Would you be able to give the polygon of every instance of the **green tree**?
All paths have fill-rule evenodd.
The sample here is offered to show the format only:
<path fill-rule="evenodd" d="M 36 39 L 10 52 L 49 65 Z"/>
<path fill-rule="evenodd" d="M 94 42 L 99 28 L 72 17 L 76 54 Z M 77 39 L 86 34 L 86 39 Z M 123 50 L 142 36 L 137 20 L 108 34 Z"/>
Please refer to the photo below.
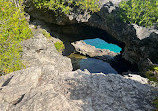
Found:
<path fill-rule="evenodd" d="M 135 23 L 141 26 L 146 26 L 146 27 L 154 25 L 152 24 L 154 23 L 158 23 L 158 0 L 129 0 L 127 1 L 125 0 L 120 3 L 120 8 L 119 15 L 124 22 L 129 23 Z"/>
<path fill-rule="evenodd" d="M 21 57 L 22 47 L 20 44 L 23 39 L 25 39 L 30 38 L 32 34 L 30 29 L 29 29 L 27 21 L 25 20 L 23 8 L 20 1 L 17 3 L 10 2 L 9 0 L 0 0 L 0 75 L 8 73 L 21 69 L 21 68 L 25 66 L 22 64 Z"/>

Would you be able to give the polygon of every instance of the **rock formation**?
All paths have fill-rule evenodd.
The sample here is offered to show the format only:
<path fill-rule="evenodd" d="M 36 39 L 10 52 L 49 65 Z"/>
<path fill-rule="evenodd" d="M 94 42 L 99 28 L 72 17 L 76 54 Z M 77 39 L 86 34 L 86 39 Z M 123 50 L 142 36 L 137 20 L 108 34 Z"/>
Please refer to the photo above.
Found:
<path fill-rule="evenodd" d="M 22 44 L 23 46 L 23 54 L 22 58 L 24 62 L 24 64 L 28 67 L 37 66 L 46 65 L 44 64 L 48 65 L 48 64 L 52 65 L 57 69 L 62 72 L 63 71 L 71 71 L 72 69 L 71 60 L 66 57 L 62 56 L 63 55 L 58 54 L 58 52 L 55 48 L 52 41 L 51 40 L 47 40 L 47 38 L 43 35 L 41 30 L 39 29 L 34 29 L 33 28 L 34 38 L 32 38 L 23 42 Z M 61 66 L 63 67 L 60 67 Z"/>
<path fill-rule="evenodd" d="M 101 73 L 95 74 L 89 73 L 87 70 L 83 71 L 79 70 L 75 71 L 71 71 L 72 69 L 70 59 L 59 54 L 51 42 L 51 40 L 46 39 L 38 29 L 33 29 L 34 37 L 25 41 L 22 43 L 24 48 L 23 53 L 23 59 L 27 64 L 27 68 L 19 71 L 16 71 L 7 75 L 0 77 L 0 111 L 111 111 L 142 111 L 146 110 L 151 111 L 156 110 L 151 103 L 152 100 L 156 95 L 158 89 L 148 84 L 148 80 L 137 75 L 131 75 L 128 77 L 124 77 L 120 75 L 111 74 L 107 75 Z"/>
<path fill-rule="evenodd" d="M 93 57 L 107 61 L 112 60 L 114 56 L 118 55 L 120 53 L 116 53 L 112 51 L 106 49 L 102 49 L 96 48 L 93 46 L 87 44 L 83 41 L 78 41 L 71 44 L 74 46 L 76 52 L 77 52 L 81 54 L 86 56 Z"/>
<path fill-rule="evenodd" d="M 106 75 L 102 73 L 91 73 L 87 70 L 83 71 L 80 70 L 72 71 L 72 67 L 70 59 L 59 54 L 53 44 L 52 39 L 48 39 L 44 36 L 39 28 L 42 26 L 37 26 L 37 29 L 33 29 L 34 37 L 23 42 L 23 49 L 22 58 L 27 69 L 20 70 L 0 77 L 0 111 L 154 111 L 155 107 L 153 106 L 152 101 L 158 94 L 158 87 L 148 84 L 148 79 L 132 74 L 124 77 L 118 74 L 110 74 Z M 95 34 L 110 34 L 111 38 L 103 36 L 102 39 L 114 42 L 124 48 L 122 55 L 123 57 L 133 63 L 137 63 L 141 71 L 142 69 L 153 63 L 158 63 L 158 47 L 158 35 L 157 30 L 153 29 L 150 30 L 133 24 L 128 24 L 122 23 L 116 15 L 118 8 L 118 4 L 121 0 L 112 0 L 110 3 L 109 0 L 102 0 L 101 11 L 93 14 L 87 12 L 81 13 L 75 13 L 73 12 L 69 15 L 65 15 L 57 17 L 50 11 L 43 12 L 42 10 L 34 8 L 30 1 L 26 0 L 27 5 L 26 9 L 32 17 L 37 18 L 49 23 L 54 23 L 57 28 L 53 30 L 59 29 L 56 33 L 59 37 L 64 34 L 63 38 L 70 35 L 72 41 L 67 42 L 72 42 L 83 39 L 87 35 L 95 37 Z M 63 40 L 71 40 L 66 38 Z M 88 32 L 86 33 L 81 33 L 82 32 Z"/>
<path fill-rule="evenodd" d="M 37 9 L 31 4 L 30 0 L 26 0 L 26 4 L 27 6 L 26 10 L 31 16 L 52 24 L 51 26 L 57 28 L 54 28 L 57 35 L 64 38 L 69 37 L 69 42 L 72 42 L 88 38 L 93 38 L 100 37 L 100 38 L 113 43 L 118 44 L 121 48 L 122 46 L 123 50 L 122 57 L 134 64 L 135 63 L 136 63 L 141 71 L 144 71 L 147 67 L 152 65 L 152 63 L 158 63 L 158 33 L 157 29 L 151 28 L 146 28 L 139 26 L 135 24 L 128 24 L 121 22 L 121 21 L 117 13 L 119 9 L 119 4 L 121 0 L 100 0 L 101 4 L 101 6 L 100 4 L 101 9 L 100 11 L 92 14 L 87 12 L 80 13 L 78 12 L 72 11 L 69 15 L 55 16 L 54 13 L 49 10 L 44 12 L 42 10 L 38 9 Z M 107 36 L 107 35 L 111 35 L 112 36 Z"/>
<path fill-rule="evenodd" d="M 17 71 L 6 76 L 2 76 L 0 79 L 1 88 L 0 93 L 0 107 L 1 111 L 61 111 L 108 111 L 112 110 L 113 111 L 142 111 L 146 110 L 150 111 L 154 111 L 154 107 L 150 103 L 154 96 L 153 91 L 155 89 L 148 85 L 141 79 L 141 83 L 137 81 L 125 78 L 119 75 L 115 75 L 111 74 L 110 75 L 98 74 L 91 74 L 87 72 L 80 71 L 80 70 L 72 72 L 61 72 L 55 69 L 54 65 L 43 65 L 43 66 L 27 68 L 26 70 Z"/>

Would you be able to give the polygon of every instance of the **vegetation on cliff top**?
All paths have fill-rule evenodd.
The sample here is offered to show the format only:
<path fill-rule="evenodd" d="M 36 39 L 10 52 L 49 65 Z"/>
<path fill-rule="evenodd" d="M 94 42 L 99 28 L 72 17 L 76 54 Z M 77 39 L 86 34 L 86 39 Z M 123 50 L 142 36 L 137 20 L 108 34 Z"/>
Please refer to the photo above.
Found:
<path fill-rule="evenodd" d="M 8 73 L 21 69 L 21 68 L 25 66 L 22 64 L 21 57 L 22 45 L 21 47 L 20 43 L 22 40 L 30 38 L 32 34 L 30 28 L 29 30 L 28 24 L 24 16 L 23 6 L 22 8 L 20 0 L 19 3 L 15 5 L 15 3 L 13 3 L 8 0 L 0 0 L 0 75 Z"/>
<path fill-rule="evenodd" d="M 147 26 L 145 27 L 151 26 L 155 23 L 158 23 L 158 0 L 127 0 L 129 1 L 123 0 L 120 4 L 120 13 L 119 13 L 122 20 L 127 23 L 135 23 L 141 26 Z"/>
<path fill-rule="evenodd" d="M 155 23 L 158 23 L 158 0 L 124 0 L 120 3 L 119 7 L 120 6 L 119 16 L 121 17 L 121 20 L 127 23 L 135 23 L 142 26 L 146 26 L 146 27 L 151 26 Z M 71 10 L 75 7 L 77 7 L 82 11 L 88 10 L 92 12 L 96 12 L 100 10 L 99 5 L 99 0 L 34 0 L 32 1 L 36 8 L 41 8 L 50 10 L 54 11 L 57 15 L 61 15 L 59 14 L 62 13 L 69 14 Z"/>
<path fill-rule="evenodd" d="M 33 0 L 33 2 L 37 9 L 38 8 L 43 8 L 48 9 L 54 11 L 58 16 L 61 13 L 69 14 L 73 7 L 75 7 L 75 6 L 84 11 L 84 10 L 88 10 L 94 12 L 99 11 L 100 7 L 99 9 L 99 3 L 98 1 L 100 0 Z"/>

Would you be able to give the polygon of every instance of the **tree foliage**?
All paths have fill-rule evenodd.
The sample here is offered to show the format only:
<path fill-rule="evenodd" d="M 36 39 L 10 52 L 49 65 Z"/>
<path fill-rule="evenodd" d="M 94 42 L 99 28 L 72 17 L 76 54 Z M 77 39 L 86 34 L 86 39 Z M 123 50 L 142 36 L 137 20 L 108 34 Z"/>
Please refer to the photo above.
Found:
<path fill-rule="evenodd" d="M 25 20 L 23 8 L 20 3 L 20 0 L 18 4 L 18 5 L 8 0 L 0 0 L 0 75 L 8 73 L 21 69 L 23 66 L 21 59 L 20 60 L 21 56 L 22 46 L 21 47 L 20 42 L 24 39 L 30 38 L 32 34 L 30 29 L 29 29 L 27 21 Z"/>
<path fill-rule="evenodd" d="M 120 10 L 119 14 L 122 20 L 127 23 L 135 23 L 141 26 L 146 26 L 146 27 L 154 25 L 152 24 L 154 23 L 158 23 L 158 0 L 127 0 L 129 1 L 125 0 L 120 3 Z"/>
<path fill-rule="evenodd" d="M 99 0 L 33 0 L 34 5 L 38 8 L 49 8 L 47 9 L 52 10 L 58 14 L 62 13 L 69 14 L 72 9 L 72 7 L 76 7 L 75 6 L 79 7 L 79 9 L 84 10 L 88 10 L 94 12 L 99 11 Z"/>

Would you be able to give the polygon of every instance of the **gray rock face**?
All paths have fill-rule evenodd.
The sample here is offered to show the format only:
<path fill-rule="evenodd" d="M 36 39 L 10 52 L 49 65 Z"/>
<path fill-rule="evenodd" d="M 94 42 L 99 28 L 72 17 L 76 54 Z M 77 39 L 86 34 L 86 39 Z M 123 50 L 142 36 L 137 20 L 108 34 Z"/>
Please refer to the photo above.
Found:
<path fill-rule="evenodd" d="M 71 63 L 69 59 L 60 55 L 55 49 L 53 45 L 50 41 L 45 38 L 37 29 L 35 32 L 36 33 L 34 38 L 24 41 L 23 44 L 24 48 L 23 59 L 28 62 L 28 68 L 5 75 L 0 77 L 0 111 L 111 111 L 154 111 L 155 109 L 151 103 L 152 99 L 156 96 L 158 89 L 147 84 L 147 80 L 139 76 L 139 79 L 137 80 L 135 75 L 133 80 L 129 77 L 124 77 L 120 75 L 111 74 L 107 75 L 100 73 L 96 74 L 92 74 L 87 71 L 83 71 L 79 70 L 75 71 L 71 71 L 72 69 Z"/>
<path fill-rule="evenodd" d="M 27 67 L 37 66 L 46 65 L 44 64 L 48 65 L 48 64 L 52 65 L 57 69 L 62 72 L 63 71 L 70 71 L 72 70 L 72 66 L 71 61 L 70 59 L 59 54 L 54 46 L 52 41 L 47 39 L 42 33 L 40 29 L 34 30 L 33 29 L 34 37 L 30 39 L 26 40 L 22 43 L 23 47 L 23 54 L 22 58 Z"/>
<path fill-rule="evenodd" d="M 128 24 L 122 23 L 119 19 L 118 15 L 116 14 L 118 9 L 116 8 L 117 6 L 118 5 L 114 2 L 110 2 L 110 4 L 107 3 L 102 7 L 100 12 L 96 12 L 98 13 L 92 15 L 87 24 L 93 26 L 93 27 L 97 27 L 104 30 L 108 33 L 110 34 L 118 40 L 124 43 L 125 43 L 125 45 L 124 50 L 122 54 L 123 58 L 124 58 L 132 63 L 136 63 L 141 71 L 142 71 L 146 68 L 144 65 L 148 66 L 152 65 L 149 63 L 153 62 L 154 63 L 158 63 L 158 57 L 157 59 L 158 49 L 157 51 L 158 45 L 157 47 L 158 41 L 158 30 L 154 29 L 149 29 L 139 26 L 135 24 Z M 112 7 L 113 11 L 110 11 Z"/>
<path fill-rule="evenodd" d="M 12 73 L 6 76 L 2 77 L 0 83 L 2 87 L 1 88 L 1 97 L 0 99 L 11 104 L 15 104 L 18 103 L 18 99 L 20 99 L 23 95 L 24 94 L 27 92 L 28 92 L 33 88 L 37 86 L 39 77 L 41 76 L 41 69 L 37 67 L 32 67 L 25 70 L 23 70 L 16 72 Z"/>
<path fill-rule="evenodd" d="M 45 65 L 42 67 L 33 67 L 25 69 L 26 70 L 17 71 L 6 76 L 2 76 L 0 79 L 0 83 L 3 84 L 9 79 L 8 84 L 2 85 L 0 92 L 0 109 L 3 111 L 99 111 L 97 110 L 104 111 L 145 111 L 143 110 L 153 111 L 154 107 L 150 103 L 151 99 L 155 96 L 153 92 L 154 88 L 144 83 L 139 82 L 134 80 L 128 79 L 119 75 L 115 75 L 111 74 L 110 75 L 98 74 L 90 74 L 88 71 L 84 72 L 79 70 L 72 72 L 61 72 L 55 69 L 53 65 Z"/>
<path fill-rule="evenodd" d="M 30 15 L 34 17 L 45 21 L 46 22 L 52 23 L 54 24 L 61 25 L 63 26 L 59 28 L 59 32 L 57 33 L 65 35 L 69 34 L 73 36 L 71 39 L 76 37 L 78 40 L 85 39 L 88 35 L 93 37 L 91 38 L 95 38 L 94 34 L 96 31 L 96 35 L 100 34 L 101 36 L 101 33 L 97 33 L 98 30 L 92 30 L 88 28 L 90 27 L 97 28 L 106 32 L 114 37 L 113 39 L 115 38 L 116 40 L 125 44 L 125 46 L 121 48 L 123 48 L 124 49 L 122 54 L 123 58 L 124 58 L 132 63 L 136 63 L 141 71 L 145 70 L 146 68 L 147 67 L 152 65 L 152 63 L 158 63 L 158 35 L 158 31 L 155 29 L 149 29 L 142 27 L 138 26 L 135 24 L 128 24 L 121 22 L 118 15 L 117 16 L 117 12 L 119 9 L 118 4 L 123 0 L 110 0 L 112 1 L 106 0 L 100 0 L 100 5 L 101 9 L 100 11 L 93 14 L 91 14 L 87 12 L 82 13 L 72 12 L 68 15 L 66 15 L 55 17 L 53 13 L 49 11 L 47 12 L 42 12 L 42 10 L 36 9 L 33 5 L 29 5 L 30 1 L 28 0 L 27 1 L 26 3 L 28 7 L 27 10 Z M 111 39 L 106 36 L 102 36 L 104 37 L 99 37 L 105 40 Z M 80 27 L 80 25 L 75 25 L 78 24 L 83 24 L 87 26 Z M 86 32 L 90 32 L 90 30 L 92 34 L 88 33 Z M 118 43 L 115 40 L 116 44 Z M 69 28 L 67 27 L 70 26 Z"/>

